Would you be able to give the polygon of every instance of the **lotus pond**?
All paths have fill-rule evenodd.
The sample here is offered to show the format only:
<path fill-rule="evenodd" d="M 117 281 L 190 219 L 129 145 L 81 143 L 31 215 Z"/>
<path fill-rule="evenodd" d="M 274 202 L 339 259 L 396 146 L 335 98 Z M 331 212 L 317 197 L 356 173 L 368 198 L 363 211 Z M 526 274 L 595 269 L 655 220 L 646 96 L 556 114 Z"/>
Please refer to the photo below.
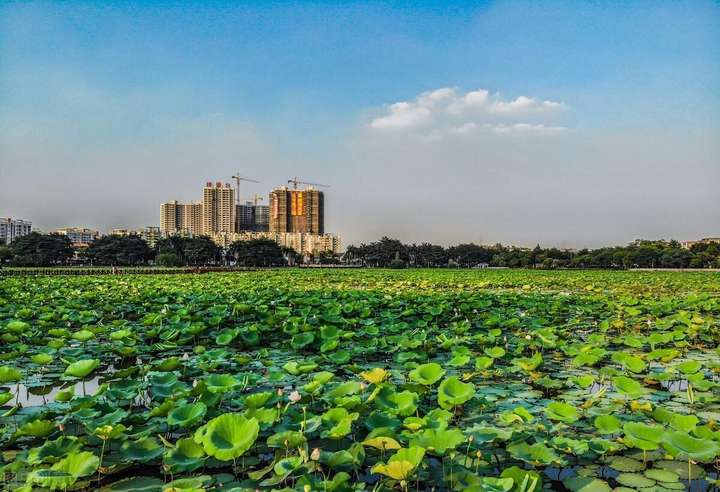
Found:
<path fill-rule="evenodd" d="M 545 489 L 592 492 L 631 491 L 717 490 L 720 465 L 720 278 L 716 273 L 483 271 L 319 271 L 278 270 L 234 274 L 0 278 L 0 468 L 4 490 L 215 491 L 295 490 L 304 491 L 458 490 L 531 492 Z"/>

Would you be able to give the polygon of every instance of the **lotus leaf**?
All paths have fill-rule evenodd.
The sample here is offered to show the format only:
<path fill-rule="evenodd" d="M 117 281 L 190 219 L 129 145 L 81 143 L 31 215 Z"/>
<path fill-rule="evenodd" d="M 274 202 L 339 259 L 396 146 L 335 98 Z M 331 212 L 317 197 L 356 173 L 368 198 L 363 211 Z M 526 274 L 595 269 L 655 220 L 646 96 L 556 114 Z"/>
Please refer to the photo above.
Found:
<path fill-rule="evenodd" d="M 450 409 L 456 406 L 464 404 L 473 397 L 475 389 L 473 383 L 463 383 L 455 376 L 451 376 L 443 381 L 438 388 L 438 402 L 443 409 Z"/>
<path fill-rule="evenodd" d="M 228 461 L 243 455 L 252 445 L 258 437 L 259 427 L 257 420 L 253 418 L 247 420 L 243 415 L 230 413 L 222 415 L 211 420 L 197 431 L 193 439 L 198 444 L 202 445 L 205 453 L 221 461 Z"/>

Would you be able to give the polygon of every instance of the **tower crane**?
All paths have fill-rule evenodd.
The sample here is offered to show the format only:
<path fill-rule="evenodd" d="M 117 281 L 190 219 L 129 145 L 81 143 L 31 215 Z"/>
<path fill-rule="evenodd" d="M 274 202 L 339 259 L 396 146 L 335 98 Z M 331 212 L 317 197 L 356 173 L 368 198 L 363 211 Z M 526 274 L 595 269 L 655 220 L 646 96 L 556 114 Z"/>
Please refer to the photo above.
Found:
<path fill-rule="evenodd" d="M 243 177 L 241 177 L 239 172 L 232 176 L 232 179 L 234 179 L 236 183 L 236 204 L 240 205 L 241 204 L 240 199 L 240 182 L 243 181 L 251 182 L 255 183 L 259 183 L 259 181 Z"/>
<path fill-rule="evenodd" d="M 258 194 L 254 194 L 253 199 L 253 205 L 256 206 L 257 206 L 259 201 L 264 200 L 264 197 Z"/>
<path fill-rule="evenodd" d="M 292 178 L 287 181 L 289 183 L 293 183 L 293 189 L 297 189 L 297 185 L 299 184 L 303 184 L 312 186 L 329 187 L 329 185 L 316 183 L 302 181 L 298 179 L 297 175 L 296 177 Z"/>

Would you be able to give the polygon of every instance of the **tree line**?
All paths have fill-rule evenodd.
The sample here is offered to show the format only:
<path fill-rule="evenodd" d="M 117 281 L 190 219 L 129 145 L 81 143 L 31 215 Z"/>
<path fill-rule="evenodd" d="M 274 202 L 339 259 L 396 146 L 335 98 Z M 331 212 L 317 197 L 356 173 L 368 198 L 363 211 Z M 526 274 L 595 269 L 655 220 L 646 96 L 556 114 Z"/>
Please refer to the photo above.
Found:
<path fill-rule="evenodd" d="M 331 254 L 322 254 L 313 260 L 323 264 L 342 263 L 373 267 L 424 267 L 428 268 L 455 267 L 469 268 L 476 267 L 547 268 L 720 268 L 720 243 L 696 244 L 689 249 L 683 249 L 677 241 L 656 241 L 638 240 L 628 245 L 593 249 L 569 250 L 537 247 L 530 249 L 497 244 L 490 246 L 469 243 L 446 247 L 429 243 L 405 244 L 396 239 L 385 237 L 372 243 L 348 246 L 346 253 L 338 257 Z M 300 255 L 292 249 L 280 247 L 277 243 L 269 239 L 238 241 L 223 249 L 207 237 L 187 237 L 173 236 L 161 239 L 152 249 L 141 236 L 104 236 L 96 240 L 86 248 L 76 251 L 66 236 L 33 232 L 17 239 L 8 246 L 0 246 L 0 263 L 18 266 L 57 266 L 75 264 L 86 264 L 104 266 L 141 266 L 151 264 L 169 267 L 216 265 L 235 265 L 253 267 L 268 267 L 294 265 L 300 261 Z"/>
<path fill-rule="evenodd" d="M 554 248 L 543 248 L 538 245 L 534 249 L 521 248 L 499 244 L 488 246 L 469 243 L 446 247 L 429 243 L 405 244 L 398 240 L 384 237 L 375 242 L 348 247 L 343 261 L 374 267 L 469 267 L 556 268 L 720 268 L 720 243 L 695 244 L 689 249 L 683 249 L 678 241 L 652 240 L 638 240 L 626 246 L 617 246 L 592 249 L 569 250 Z"/>
<path fill-rule="evenodd" d="M 14 240 L 9 246 L 0 246 L 0 264 L 9 264 L 15 266 L 60 266 L 76 264 L 107 266 L 142 266 L 150 264 L 169 267 L 220 265 L 234 264 L 240 266 L 257 267 L 284 266 L 297 262 L 298 256 L 295 251 L 280 247 L 276 242 L 268 239 L 257 239 L 246 241 L 237 241 L 224 250 L 207 237 L 187 237 L 173 236 L 161 239 L 152 249 L 142 237 L 136 235 L 124 236 L 109 235 L 98 238 L 85 248 L 75 250 L 66 236 L 57 234 L 42 234 L 36 231 Z"/>

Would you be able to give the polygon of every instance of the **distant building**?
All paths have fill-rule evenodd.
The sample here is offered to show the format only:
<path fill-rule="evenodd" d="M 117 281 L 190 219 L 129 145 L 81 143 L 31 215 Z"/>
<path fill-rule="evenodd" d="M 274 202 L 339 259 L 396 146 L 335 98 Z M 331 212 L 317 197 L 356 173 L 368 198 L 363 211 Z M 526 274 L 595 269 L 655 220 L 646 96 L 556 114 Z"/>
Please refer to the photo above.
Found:
<path fill-rule="evenodd" d="M 235 195 L 235 190 L 227 183 L 216 182 L 214 186 L 212 182 L 208 182 L 203 190 L 202 211 L 202 233 L 206 235 L 211 235 L 219 233 L 231 233 L 236 231 L 236 221 L 235 216 L 236 212 Z"/>
<path fill-rule="evenodd" d="M 32 229 L 32 222 L 19 219 L 5 218 L 0 218 L 0 244 L 9 244 L 16 239 L 30 233 Z"/>
<path fill-rule="evenodd" d="M 71 227 L 64 228 L 58 229 L 54 232 L 63 235 L 67 237 L 75 248 L 83 248 L 88 246 L 101 235 L 99 231 L 87 228 Z"/>
<path fill-rule="evenodd" d="M 176 200 L 160 204 L 160 233 L 167 234 L 202 235 L 203 213 L 203 208 L 202 203 L 198 202 L 190 203 L 181 203 Z"/>
<path fill-rule="evenodd" d="M 130 236 L 136 236 L 140 237 L 147 242 L 150 247 L 154 248 L 159 240 L 163 237 L 160 227 L 154 226 L 146 226 L 145 228 L 136 230 L 128 229 L 112 229 L 110 235 L 125 237 Z"/>
<path fill-rule="evenodd" d="M 693 246 L 697 244 L 709 244 L 716 243 L 720 244 L 720 238 L 704 238 L 699 240 L 685 241 L 680 243 L 682 248 L 689 249 Z"/>
<path fill-rule="evenodd" d="M 324 234 L 324 193 L 312 187 L 303 190 L 291 189 L 287 187 L 275 188 L 270 194 L 269 217 L 269 233 L 299 233 Z"/>
<path fill-rule="evenodd" d="M 278 243 L 281 247 L 285 247 L 293 249 L 302 255 L 317 255 L 328 252 L 335 254 L 341 254 L 341 240 L 339 236 L 331 234 L 289 233 L 265 232 L 251 232 L 249 231 L 227 234 L 222 233 L 211 236 L 214 242 L 220 246 L 225 248 L 236 241 L 245 241 L 257 239 L 270 239 Z"/>
<path fill-rule="evenodd" d="M 268 232 L 269 228 L 269 206 L 256 205 L 251 202 L 246 202 L 245 205 L 236 205 L 236 227 L 235 232 Z"/>

